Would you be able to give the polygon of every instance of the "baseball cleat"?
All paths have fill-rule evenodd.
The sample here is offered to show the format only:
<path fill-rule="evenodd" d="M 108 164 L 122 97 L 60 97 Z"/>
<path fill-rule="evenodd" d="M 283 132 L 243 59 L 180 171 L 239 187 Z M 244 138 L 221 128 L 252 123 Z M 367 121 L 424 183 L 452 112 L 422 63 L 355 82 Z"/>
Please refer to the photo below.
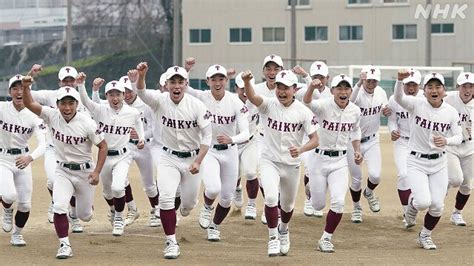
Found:
<path fill-rule="evenodd" d="M 236 188 L 234 195 L 234 199 L 233 201 L 235 208 L 240 210 L 241 209 L 243 205 L 243 201 L 242 190 L 241 188 Z"/>
<path fill-rule="evenodd" d="M 378 199 L 373 192 L 368 195 L 367 195 L 365 191 L 364 192 L 363 194 L 366 199 L 367 199 L 369 206 L 370 210 L 373 212 L 379 212 L 380 210 L 379 200 Z"/>
<path fill-rule="evenodd" d="M 167 259 L 177 259 L 180 254 L 180 251 L 179 244 L 169 240 L 166 241 L 166 246 L 163 252 L 164 252 L 164 258 Z"/>
<path fill-rule="evenodd" d="M 428 235 L 424 236 L 423 236 L 420 234 L 418 238 L 418 242 L 420 246 L 421 247 L 427 250 L 436 250 L 437 247 L 436 246 L 433 242 L 431 236 Z"/>
<path fill-rule="evenodd" d="M 54 213 L 53 204 L 52 201 L 48 209 L 48 221 L 49 223 L 53 223 L 54 221 Z"/>
<path fill-rule="evenodd" d="M 12 234 L 11 239 L 10 241 L 11 245 L 19 247 L 26 246 L 26 242 L 21 234 Z"/>
<path fill-rule="evenodd" d="M 9 232 L 12 230 L 13 226 L 13 208 L 4 208 L 3 215 L 3 230 L 8 233 Z"/>
<path fill-rule="evenodd" d="M 261 223 L 265 225 L 267 224 L 267 220 L 265 215 L 265 211 L 263 211 L 262 214 L 261 219 Z"/>
<path fill-rule="evenodd" d="M 206 229 L 208 228 L 211 222 L 211 218 L 212 212 L 214 208 L 212 207 L 209 208 L 204 206 L 201 210 L 201 212 L 199 218 L 199 223 L 201 227 L 201 228 Z"/>
<path fill-rule="evenodd" d="M 272 257 L 281 255 L 280 254 L 280 242 L 277 236 L 271 236 L 268 243 L 268 256 Z"/>
<path fill-rule="evenodd" d="M 324 214 L 325 213 L 321 210 L 314 210 L 313 216 L 317 217 L 318 218 L 322 218 Z"/>
<path fill-rule="evenodd" d="M 351 217 L 351 222 L 354 223 L 362 223 L 363 219 L 362 218 L 362 209 L 359 207 L 357 207 L 353 209 Z"/>
<path fill-rule="evenodd" d="M 213 224 L 207 228 L 207 230 L 208 238 L 207 236 L 208 241 L 215 242 L 216 242 L 220 241 L 220 232 L 218 228 L 218 226 Z"/>
<path fill-rule="evenodd" d="M 113 226 L 113 223 L 115 215 L 115 210 L 110 210 L 107 215 L 107 218 L 111 225 Z"/>
<path fill-rule="evenodd" d="M 315 211 L 313 207 L 310 199 L 306 198 L 304 202 L 304 215 L 309 217 L 313 216 L 314 212 Z"/>
<path fill-rule="evenodd" d="M 155 209 L 153 209 L 150 211 L 149 226 L 152 227 L 157 227 L 161 226 L 161 221 L 160 217 L 156 215 Z"/>
<path fill-rule="evenodd" d="M 73 256 L 73 254 L 71 246 L 66 244 L 67 243 L 61 243 L 56 256 L 57 259 L 66 259 Z"/>
<path fill-rule="evenodd" d="M 289 251 L 290 247 L 290 243 L 289 230 L 285 230 L 287 231 L 279 231 L 280 250 L 281 255 L 286 255 Z"/>
<path fill-rule="evenodd" d="M 404 217 L 405 217 L 406 226 L 404 227 L 407 229 L 412 227 L 416 225 L 416 218 L 418 211 L 411 205 L 413 204 L 408 204 Z"/>
<path fill-rule="evenodd" d="M 123 235 L 124 231 L 124 227 L 125 227 L 124 221 L 122 217 L 114 217 L 114 221 L 112 235 L 115 236 L 119 236 Z"/>
<path fill-rule="evenodd" d="M 334 245 L 331 243 L 330 239 L 326 238 L 323 238 L 319 240 L 318 245 L 318 250 L 324 253 L 331 253 L 335 252 Z"/>
<path fill-rule="evenodd" d="M 255 203 L 248 203 L 245 210 L 245 219 L 250 220 L 256 220 L 257 215 L 256 212 L 257 212 L 256 208 Z"/>
<path fill-rule="evenodd" d="M 454 225 L 461 226 L 466 226 L 466 222 L 464 221 L 461 213 L 456 211 L 454 212 L 453 212 L 450 218 L 450 220 Z"/>
<path fill-rule="evenodd" d="M 80 220 L 78 218 L 72 217 L 69 215 L 68 214 L 68 219 L 72 229 L 72 233 L 82 233 L 83 231 L 83 227 L 80 223 Z"/>
<path fill-rule="evenodd" d="M 140 216 L 140 215 L 137 208 L 135 209 L 128 209 L 127 215 L 125 221 L 125 225 L 128 225 L 126 226 L 133 224 Z"/>

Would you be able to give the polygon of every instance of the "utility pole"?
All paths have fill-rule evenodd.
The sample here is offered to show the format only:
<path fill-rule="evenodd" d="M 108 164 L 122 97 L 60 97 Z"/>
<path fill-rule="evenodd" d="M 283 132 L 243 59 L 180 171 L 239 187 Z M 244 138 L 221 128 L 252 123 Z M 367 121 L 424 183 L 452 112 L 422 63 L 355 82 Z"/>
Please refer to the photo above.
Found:
<path fill-rule="evenodd" d="M 425 64 L 426 66 L 430 66 L 432 65 L 431 60 L 432 40 L 431 35 L 432 31 L 432 0 L 426 0 L 426 7 L 430 6 L 429 12 L 428 16 L 426 20 L 426 38 L 425 43 L 426 41 L 425 54 Z"/>
<path fill-rule="evenodd" d="M 70 65 L 72 61 L 72 24 L 71 7 L 72 3 L 70 2 L 73 0 L 67 0 L 67 19 L 66 38 L 66 65 Z"/>
<path fill-rule="evenodd" d="M 295 66 L 296 64 L 296 0 L 291 0 L 291 46 L 291 55 L 290 53 L 291 59 L 291 67 Z"/>
<path fill-rule="evenodd" d="M 174 65 L 181 65 L 183 64 L 182 59 L 182 45 L 181 24 L 181 11 L 182 1 L 180 0 L 174 0 L 173 2 L 174 6 L 173 15 L 173 61 Z"/>

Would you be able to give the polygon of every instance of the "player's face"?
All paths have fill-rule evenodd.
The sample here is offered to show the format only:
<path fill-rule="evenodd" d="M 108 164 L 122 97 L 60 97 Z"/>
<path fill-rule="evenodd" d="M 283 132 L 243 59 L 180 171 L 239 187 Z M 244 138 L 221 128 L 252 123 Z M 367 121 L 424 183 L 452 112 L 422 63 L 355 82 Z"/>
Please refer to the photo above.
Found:
<path fill-rule="evenodd" d="M 207 79 L 206 83 L 210 88 L 211 92 L 215 98 L 220 99 L 224 96 L 225 92 L 225 88 L 228 81 L 228 78 L 223 75 L 219 74 L 217 74 Z"/>
<path fill-rule="evenodd" d="M 78 101 L 71 97 L 67 96 L 56 102 L 57 106 L 60 112 L 64 119 L 68 122 L 75 116 L 77 111 Z"/>
<path fill-rule="evenodd" d="M 275 91 L 277 98 L 281 104 L 287 107 L 291 105 L 291 104 L 294 100 L 294 96 L 295 90 L 296 85 L 291 86 L 287 86 L 281 83 L 277 83 L 276 86 L 276 91 Z"/>
<path fill-rule="evenodd" d="M 332 87 L 331 92 L 334 96 L 334 100 L 337 105 L 341 108 L 345 108 L 349 102 L 350 97 L 352 92 L 352 89 L 349 84 L 345 82 L 341 82 L 337 87 Z"/>
<path fill-rule="evenodd" d="M 174 75 L 174 76 L 167 80 L 166 85 L 168 89 L 170 97 L 171 100 L 176 104 L 180 102 L 184 95 L 184 92 L 187 86 L 187 80 L 182 77 L 178 75 Z"/>
<path fill-rule="evenodd" d="M 282 70 L 281 66 L 280 66 L 273 62 L 269 62 L 264 66 L 263 70 L 263 74 L 267 83 L 269 83 L 272 87 L 275 83 L 276 79 L 276 74 Z"/>
<path fill-rule="evenodd" d="M 67 86 L 75 88 L 76 86 L 76 82 L 75 78 L 69 76 L 65 78 L 64 79 L 59 81 L 59 85 L 60 87 Z"/>
<path fill-rule="evenodd" d="M 318 74 L 313 76 L 312 77 L 313 80 L 317 79 L 320 80 L 323 85 L 326 86 L 328 79 L 328 77 L 327 76 L 323 76 L 323 75 Z M 324 87 L 323 88 L 324 90 Z"/>
<path fill-rule="evenodd" d="M 458 86 L 460 98 L 464 103 L 468 103 L 473 97 L 474 93 L 474 84 L 470 83 L 465 83 L 464 85 Z"/>
<path fill-rule="evenodd" d="M 108 100 L 110 107 L 111 107 L 116 110 L 122 107 L 124 98 L 124 93 L 114 89 L 115 90 L 111 90 L 106 93 L 106 99 Z"/>
<path fill-rule="evenodd" d="M 364 90 L 365 88 L 366 92 L 372 94 L 377 86 L 378 85 L 378 81 L 374 79 L 368 79 L 363 82 Z"/>
<path fill-rule="evenodd" d="M 443 97 L 445 94 L 445 89 L 444 87 L 439 80 L 433 79 L 432 79 L 425 85 L 424 90 L 424 94 L 430 104 L 434 107 L 438 107 L 441 105 Z"/>
<path fill-rule="evenodd" d="M 419 85 L 417 83 L 413 82 L 409 82 L 405 84 L 404 85 L 404 91 L 405 95 L 410 95 L 414 96 L 417 95 L 417 94 L 419 90 Z"/>
<path fill-rule="evenodd" d="M 134 91 L 127 88 L 125 89 L 124 98 L 125 102 L 129 105 L 131 105 L 135 100 L 137 96 L 135 92 Z"/>
<path fill-rule="evenodd" d="M 246 96 L 244 88 L 240 88 L 236 86 L 235 85 L 235 89 L 237 93 L 240 100 L 244 102 L 246 102 L 247 98 L 247 94 Z"/>
<path fill-rule="evenodd" d="M 17 107 L 24 107 L 22 97 L 23 92 L 20 81 L 16 81 L 18 82 L 13 83 L 11 87 L 10 88 L 9 93 L 12 98 L 12 100 L 13 104 Z"/>

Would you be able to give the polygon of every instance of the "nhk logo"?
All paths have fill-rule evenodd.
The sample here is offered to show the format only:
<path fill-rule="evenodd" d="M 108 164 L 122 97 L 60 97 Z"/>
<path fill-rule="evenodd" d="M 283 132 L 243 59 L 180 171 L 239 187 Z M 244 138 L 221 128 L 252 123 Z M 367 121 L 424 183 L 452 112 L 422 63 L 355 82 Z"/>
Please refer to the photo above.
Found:
<path fill-rule="evenodd" d="M 414 18 L 417 19 L 421 17 L 428 20 L 429 14 L 434 19 L 442 18 L 443 19 L 447 19 L 450 15 L 450 19 L 454 19 L 458 17 L 462 19 L 466 18 L 465 12 L 468 7 L 468 4 L 453 4 L 455 5 L 446 4 L 443 6 L 440 4 L 427 4 L 429 5 L 418 4 L 415 11 Z"/>

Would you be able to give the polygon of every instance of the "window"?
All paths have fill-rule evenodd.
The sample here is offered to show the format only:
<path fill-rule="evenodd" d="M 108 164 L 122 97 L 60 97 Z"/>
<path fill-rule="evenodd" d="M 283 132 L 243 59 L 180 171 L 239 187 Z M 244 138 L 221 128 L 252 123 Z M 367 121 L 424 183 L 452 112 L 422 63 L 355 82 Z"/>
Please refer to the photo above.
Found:
<path fill-rule="evenodd" d="M 432 32 L 432 34 L 447 34 L 454 33 L 454 24 L 452 23 L 448 23 L 446 24 L 432 24 L 431 30 Z"/>
<path fill-rule="evenodd" d="M 189 86 L 193 87 L 192 88 L 201 90 L 205 90 L 209 89 L 206 83 L 206 80 L 204 79 L 190 79 L 189 82 Z"/>
<path fill-rule="evenodd" d="M 372 1 L 370 0 L 347 0 L 347 3 L 350 5 L 365 4 L 371 4 Z"/>
<path fill-rule="evenodd" d="M 285 40 L 285 28 L 283 27 L 277 27 L 273 28 L 268 27 L 261 29 L 263 30 L 262 39 L 263 42 L 284 42 Z"/>
<path fill-rule="evenodd" d="M 328 39 L 328 27 L 326 26 L 306 26 L 305 29 L 305 41 L 327 41 Z"/>
<path fill-rule="evenodd" d="M 250 43 L 252 40 L 252 32 L 251 28 L 231 28 L 229 32 L 230 36 L 229 36 L 231 44 L 232 43 Z"/>
<path fill-rule="evenodd" d="M 294 0 L 296 1 L 295 5 L 298 6 L 309 6 L 310 4 L 310 0 Z M 291 6 L 291 1 L 293 0 L 288 0 L 288 6 Z"/>
<path fill-rule="evenodd" d="M 339 29 L 339 40 L 342 41 L 352 41 L 363 40 L 363 26 L 340 26 Z"/>
<path fill-rule="evenodd" d="M 417 25 L 413 24 L 408 24 L 406 25 L 393 25 L 392 30 L 392 39 L 395 40 L 408 40 L 406 39 L 412 40 L 417 39 Z"/>
<path fill-rule="evenodd" d="M 190 29 L 190 35 L 189 37 L 190 43 L 210 43 L 211 41 L 211 30 L 209 29 Z"/>
<path fill-rule="evenodd" d="M 396 4 L 401 3 L 408 3 L 408 0 L 383 0 L 383 3 L 386 4 L 390 4 L 395 3 L 393 4 L 398 3 Z"/>

